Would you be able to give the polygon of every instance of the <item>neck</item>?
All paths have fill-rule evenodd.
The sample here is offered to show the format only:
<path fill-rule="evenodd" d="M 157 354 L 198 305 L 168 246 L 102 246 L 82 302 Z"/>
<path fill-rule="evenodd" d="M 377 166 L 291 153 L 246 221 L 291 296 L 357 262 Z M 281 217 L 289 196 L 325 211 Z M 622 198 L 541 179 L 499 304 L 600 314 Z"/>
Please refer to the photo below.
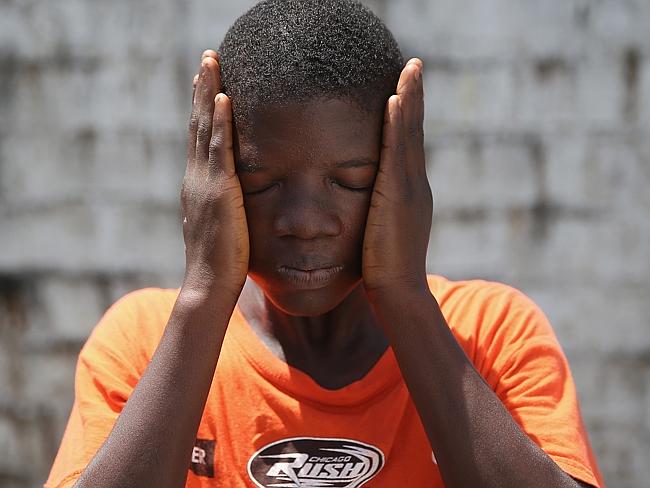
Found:
<path fill-rule="evenodd" d="M 326 370 L 329 377 L 338 376 L 346 381 L 352 381 L 361 377 L 367 372 L 386 349 L 388 345 L 388 340 L 377 323 L 361 283 L 336 307 L 323 315 L 312 317 L 290 315 L 276 307 L 253 281 L 248 279 L 240 296 L 239 305 L 241 311 L 257 335 L 274 354 L 287 363 L 308 373 L 322 384 L 316 377 Z"/>

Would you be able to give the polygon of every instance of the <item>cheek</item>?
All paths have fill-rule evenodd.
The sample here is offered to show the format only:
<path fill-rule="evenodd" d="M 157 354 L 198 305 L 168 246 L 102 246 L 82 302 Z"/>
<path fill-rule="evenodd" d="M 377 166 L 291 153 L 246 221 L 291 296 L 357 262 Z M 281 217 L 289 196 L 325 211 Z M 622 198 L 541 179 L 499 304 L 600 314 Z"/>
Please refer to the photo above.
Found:
<path fill-rule="evenodd" d="M 255 248 L 261 245 L 271 237 L 272 227 L 272 213 L 269 206 L 260 205 L 253 202 L 244 197 L 244 206 L 246 215 L 247 225 L 249 232 L 249 240 L 251 241 L 251 245 L 256 244 Z"/>
<path fill-rule="evenodd" d="M 268 207 L 263 206 L 250 201 L 244 196 L 244 205 L 246 216 L 248 230 L 250 250 L 250 259 L 249 266 L 253 268 L 257 268 L 269 258 L 264 251 L 271 248 L 273 238 L 272 229 L 272 217 Z"/>
<path fill-rule="evenodd" d="M 347 233 L 359 240 L 363 237 L 370 203 L 370 193 L 364 198 L 359 195 L 355 202 L 348 202 L 346 209 L 343 213 L 345 220 L 344 220 Z"/>
<path fill-rule="evenodd" d="M 370 201 L 370 193 L 365 198 L 365 195 L 353 195 L 353 198 L 341 198 L 341 205 L 342 209 L 339 214 L 343 223 L 343 231 L 339 241 L 342 253 L 355 262 L 359 262 L 362 256 L 363 242 L 365 229 Z"/>

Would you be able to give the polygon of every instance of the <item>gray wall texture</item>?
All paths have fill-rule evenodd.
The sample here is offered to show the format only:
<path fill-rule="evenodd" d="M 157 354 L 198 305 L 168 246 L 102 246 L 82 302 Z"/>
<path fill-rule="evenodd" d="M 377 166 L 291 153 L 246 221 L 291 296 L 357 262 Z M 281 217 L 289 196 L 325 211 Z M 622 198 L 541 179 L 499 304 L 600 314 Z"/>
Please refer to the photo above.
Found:
<path fill-rule="evenodd" d="M 456 278 L 480 277 L 508 282 L 530 294 L 549 315 L 571 363 L 592 441 L 609 486 L 627 488 L 648 486 L 650 471 L 650 9 L 648 0 L 375 0 L 368 3 L 391 27 L 406 54 L 425 60 L 428 169 L 437 204 L 430 242 L 429 270 Z M 118 0 L 1 0 L 0 13 L 0 487 L 36 487 L 45 479 L 63 431 L 73 397 L 73 373 L 78 351 L 105 308 L 125 292 L 147 285 L 178 286 L 183 272 L 183 249 L 178 208 L 192 80 L 202 49 L 218 46 L 227 26 L 253 2 Z"/>

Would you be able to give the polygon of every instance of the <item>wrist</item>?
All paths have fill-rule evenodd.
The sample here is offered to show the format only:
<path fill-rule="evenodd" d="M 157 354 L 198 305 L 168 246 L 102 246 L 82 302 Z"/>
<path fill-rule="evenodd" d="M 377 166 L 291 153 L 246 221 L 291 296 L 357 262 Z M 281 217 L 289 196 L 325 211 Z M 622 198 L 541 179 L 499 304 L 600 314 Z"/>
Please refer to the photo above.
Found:
<path fill-rule="evenodd" d="M 184 320 L 176 321 L 176 325 L 180 325 L 180 330 L 184 335 L 189 327 L 216 331 L 220 330 L 224 333 L 237 303 L 238 296 L 219 287 L 208 288 L 204 287 L 191 287 L 183 285 L 178 294 L 174 308 L 179 317 L 185 317 Z"/>
<path fill-rule="evenodd" d="M 208 292 L 212 290 L 219 289 L 231 291 L 238 295 L 243 287 L 247 277 L 246 268 L 240 270 L 234 267 L 223 265 L 216 265 L 200 260 L 193 260 L 193 262 L 187 262 L 183 282 L 183 286 L 192 289 Z"/>
<path fill-rule="evenodd" d="M 423 279 L 418 280 L 400 281 L 395 281 L 387 285 L 370 287 L 366 287 L 366 292 L 369 300 L 374 306 L 393 305 L 415 302 L 422 300 L 430 300 L 432 297 L 425 274 Z"/>
<path fill-rule="evenodd" d="M 368 293 L 368 298 L 375 313 L 381 322 L 388 323 L 402 322 L 412 313 L 419 314 L 426 310 L 434 308 L 438 308 L 438 303 L 427 286 L 404 286 L 402 287 L 384 288 Z"/>
<path fill-rule="evenodd" d="M 231 283 L 225 280 L 220 280 L 215 277 L 202 274 L 196 274 L 186 273 L 180 290 L 179 297 L 189 304 L 205 302 L 206 301 L 224 300 L 236 303 L 243 287 L 243 283 L 240 285 Z"/>

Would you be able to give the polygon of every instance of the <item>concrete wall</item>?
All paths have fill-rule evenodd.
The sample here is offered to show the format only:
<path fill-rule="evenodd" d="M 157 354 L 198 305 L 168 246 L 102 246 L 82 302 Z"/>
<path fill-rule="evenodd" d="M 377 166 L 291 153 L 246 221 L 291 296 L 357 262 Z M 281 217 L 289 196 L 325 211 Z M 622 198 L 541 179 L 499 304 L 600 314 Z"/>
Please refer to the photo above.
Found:
<path fill-rule="evenodd" d="M 482 277 L 509 282 L 530 294 L 547 312 L 571 361 L 591 438 L 609 485 L 624 488 L 646 486 L 650 475 L 650 133 L 650 3 L 645 0 L 375 0 L 368 3 L 388 23 L 408 56 L 418 55 L 425 61 L 428 163 L 437 204 L 430 244 L 429 270 L 455 278 Z M 252 2 L 172 1 L 3 0 L 0 9 L 0 487 L 31 487 L 43 482 L 55 454 L 72 401 L 74 367 L 78 350 L 105 308 L 126 291 L 146 285 L 178 286 L 183 269 L 183 251 L 177 204 L 183 170 L 192 76 L 202 49 L 217 46 L 227 27 Z"/>

